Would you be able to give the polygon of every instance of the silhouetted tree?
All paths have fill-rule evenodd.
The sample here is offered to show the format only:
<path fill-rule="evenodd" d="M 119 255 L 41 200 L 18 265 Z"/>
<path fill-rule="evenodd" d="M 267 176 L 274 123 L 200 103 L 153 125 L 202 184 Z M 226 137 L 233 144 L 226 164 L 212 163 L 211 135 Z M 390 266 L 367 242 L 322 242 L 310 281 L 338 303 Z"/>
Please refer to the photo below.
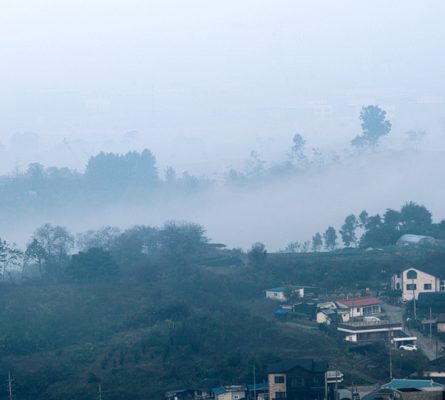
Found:
<path fill-rule="evenodd" d="M 105 250 L 110 251 L 114 246 L 115 242 L 121 233 L 119 228 L 110 226 L 105 226 L 98 230 L 90 230 L 82 233 L 78 235 L 77 240 L 77 246 L 82 250 L 86 250 L 93 247 L 101 248 Z"/>
<path fill-rule="evenodd" d="M 44 248 L 35 237 L 27 246 L 25 253 L 25 262 L 27 263 L 32 262 L 30 263 L 35 263 L 38 267 L 40 278 L 44 275 L 43 267 L 44 263 L 47 258 L 47 254 Z"/>
<path fill-rule="evenodd" d="M 317 252 L 321 250 L 323 246 L 323 240 L 321 234 L 317 232 L 312 238 L 312 248 L 314 252 Z"/>
<path fill-rule="evenodd" d="M 267 259 L 267 252 L 266 248 L 264 244 L 260 242 L 257 242 L 253 244 L 251 248 L 248 252 L 248 259 L 249 265 L 256 267 L 264 265 Z"/>
<path fill-rule="evenodd" d="M 330 225 L 323 235 L 324 240 L 326 249 L 330 250 L 330 251 L 334 250 L 337 246 L 337 234 L 335 228 L 331 227 Z"/>
<path fill-rule="evenodd" d="M 403 229 L 406 231 L 410 231 L 410 233 L 424 234 L 430 226 L 432 222 L 432 216 L 429 210 L 426 209 L 423 205 L 419 205 L 413 202 L 407 202 L 402 208 L 400 212 L 402 223 Z"/>
<path fill-rule="evenodd" d="M 49 224 L 45 224 L 37 229 L 33 237 L 33 242 L 35 239 L 44 250 L 45 254 L 45 264 L 46 272 L 53 272 L 57 276 L 61 276 L 63 265 L 68 261 L 68 254 L 74 244 L 74 238 L 66 228 L 59 226 L 53 226 Z"/>
<path fill-rule="evenodd" d="M 354 214 L 351 214 L 345 218 L 345 221 L 341 228 L 340 232 L 342 239 L 343 242 L 346 247 L 350 247 L 352 243 L 352 245 L 356 245 L 357 239 L 355 231 L 356 231 L 357 225 L 357 219 Z"/>
<path fill-rule="evenodd" d="M 72 256 L 72 259 L 66 270 L 66 275 L 77 281 L 86 281 L 91 282 L 112 277 L 118 273 L 118 267 L 116 263 L 109 252 L 99 248 L 91 248 L 84 252 L 80 252 Z"/>
<path fill-rule="evenodd" d="M 391 129 L 392 125 L 390 121 L 386 119 L 386 111 L 375 105 L 370 105 L 362 108 L 360 115 L 362 134 L 353 139 L 351 143 L 355 148 L 375 147 L 382 136 L 388 135 Z"/>
<path fill-rule="evenodd" d="M 368 214 L 366 210 L 363 210 L 359 215 L 358 219 L 358 223 L 360 228 L 364 228 L 366 225 L 368 221 Z"/>

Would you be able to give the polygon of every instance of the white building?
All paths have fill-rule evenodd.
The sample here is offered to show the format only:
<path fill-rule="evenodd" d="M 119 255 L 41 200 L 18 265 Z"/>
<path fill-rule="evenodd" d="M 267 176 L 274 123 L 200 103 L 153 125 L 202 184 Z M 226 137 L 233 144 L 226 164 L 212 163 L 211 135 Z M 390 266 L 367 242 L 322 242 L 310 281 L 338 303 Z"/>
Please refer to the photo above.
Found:
<path fill-rule="evenodd" d="M 213 390 L 215 396 L 215 400 L 241 400 L 246 398 L 247 388 L 245 385 L 229 385 L 231 386 L 226 386 L 215 388 Z"/>
<path fill-rule="evenodd" d="M 443 291 L 445 290 L 445 281 L 431 274 L 427 273 L 415 268 L 407 268 L 401 272 L 393 275 L 391 281 L 391 288 L 394 290 L 398 290 L 402 291 L 402 301 L 409 301 L 414 299 L 412 298 L 418 299 L 420 293 L 429 293 Z"/>
<path fill-rule="evenodd" d="M 266 298 L 276 300 L 283 302 L 287 301 L 288 299 L 286 295 L 286 293 L 292 293 L 298 297 L 301 298 L 305 297 L 304 296 L 304 287 L 298 286 L 290 286 L 286 287 L 280 287 L 268 289 L 265 291 Z"/>
<path fill-rule="evenodd" d="M 357 317 L 361 317 L 379 314 L 381 313 L 381 306 L 384 302 L 372 296 L 363 296 L 361 297 L 355 297 L 339 300 L 337 303 L 343 308 L 349 310 L 349 316 L 352 318 Z"/>
<path fill-rule="evenodd" d="M 398 332 L 402 332 L 402 323 L 390 323 L 387 321 L 377 321 L 375 322 L 349 322 L 338 326 L 337 330 L 345 335 L 345 340 L 349 342 L 376 341 L 383 340 L 387 340 L 389 334 L 392 336 Z"/>

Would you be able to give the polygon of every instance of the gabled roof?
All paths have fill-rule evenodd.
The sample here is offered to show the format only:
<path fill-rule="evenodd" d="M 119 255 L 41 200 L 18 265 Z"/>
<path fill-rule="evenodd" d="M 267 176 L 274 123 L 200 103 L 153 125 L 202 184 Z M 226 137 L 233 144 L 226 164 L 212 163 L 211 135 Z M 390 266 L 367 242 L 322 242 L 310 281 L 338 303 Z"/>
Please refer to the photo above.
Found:
<path fill-rule="evenodd" d="M 328 369 L 328 364 L 325 360 L 302 359 L 288 361 L 280 363 L 272 364 L 268 366 L 267 371 L 269 373 L 284 373 L 297 368 L 303 369 L 310 372 L 326 372 Z"/>
<path fill-rule="evenodd" d="M 337 313 L 336 310 L 330 309 L 322 309 L 318 312 L 320 312 L 326 315 L 333 315 Z"/>
<path fill-rule="evenodd" d="M 227 386 L 222 386 L 216 387 L 212 389 L 212 392 L 217 395 L 227 393 L 225 392 L 239 391 L 243 391 L 247 390 L 247 386 L 245 385 L 225 385 Z"/>
<path fill-rule="evenodd" d="M 365 296 L 363 297 L 356 297 L 339 300 L 339 304 L 340 303 L 350 308 L 355 307 L 359 307 L 384 304 L 384 302 L 372 296 Z"/>
<path fill-rule="evenodd" d="M 445 371 L 445 357 L 440 357 L 436 359 L 430 361 L 424 369 L 424 370 L 429 371 Z"/>
<path fill-rule="evenodd" d="M 420 388 L 435 387 L 439 387 L 443 385 L 437 383 L 432 380 L 427 380 L 405 379 L 392 379 L 390 382 L 382 386 L 382 388 L 399 389 L 411 389 Z"/>

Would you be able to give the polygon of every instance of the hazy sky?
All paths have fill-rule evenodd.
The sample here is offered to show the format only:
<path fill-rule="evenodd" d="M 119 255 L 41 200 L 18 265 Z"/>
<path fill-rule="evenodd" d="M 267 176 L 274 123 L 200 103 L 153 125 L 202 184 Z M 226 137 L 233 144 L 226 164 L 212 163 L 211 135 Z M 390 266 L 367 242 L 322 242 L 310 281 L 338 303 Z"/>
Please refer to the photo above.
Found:
<path fill-rule="evenodd" d="M 127 1 L 107 0 L 0 0 L 0 174 L 25 167 L 31 160 L 82 169 L 89 157 L 103 150 L 120 152 L 148 147 L 156 154 L 161 172 L 167 165 L 194 173 L 221 174 L 231 166 L 241 167 L 253 149 L 268 160 L 282 160 L 290 146 L 292 137 L 297 131 L 305 137 L 309 146 L 342 153 L 360 129 L 358 116 L 361 105 L 378 104 L 386 110 L 394 128 L 381 147 L 383 153 L 357 163 L 353 158 L 337 168 L 297 180 L 242 193 L 211 192 L 204 207 L 179 207 L 174 202 L 162 210 L 145 209 L 130 216 L 105 210 L 93 224 L 117 224 L 125 227 L 134 223 L 160 224 L 171 218 L 194 220 L 207 226 L 213 239 L 246 247 L 255 240 L 262 240 L 275 249 L 293 240 L 304 240 L 330 224 L 339 225 L 346 214 L 366 208 L 375 213 L 413 199 L 431 207 L 435 218 L 444 218 L 441 169 L 445 145 L 445 45 L 445 1 L 359 0 L 277 0 Z M 417 154 L 402 153 L 408 129 L 425 129 L 428 133 Z M 79 230 L 90 228 L 91 216 L 72 222 L 70 214 L 52 221 Z M 13 240 L 24 236 L 18 227 Z M 36 227 L 29 221 L 28 234 Z"/>
<path fill-rule="evenodd" d="M 439 141 L 444 133 L 444 38 L 445 3 L 441 1 L 335 1 L 329 0 L 225 1 L 46 0 L 0 0 L 0 70 L 2 93 L 0 104 L 0 141 L 5 150 L 14 150 L 15 154 L 4 155 L 0 168 L 3 172 L 33 159 L 41 161 L 81 167 L 88 157 L 100 150 L 124 150 L 148 146 L 155 152 L 162 167 L 169 164 L 196 172 L 237 165 L 254 149 L 271 158 L 284 153 L 294 132 L 301 132 L 311 145 L 344 147 L 359 129 L 357 115 L 361 104 L 376 103 L 385 106 L 394 123 L 394 136 L 412 128 L 426 128 L 431 136 Z M 10 135 L 26 130 L 40 135 L 40 146 L 22 154 L 10 146 Z"/>

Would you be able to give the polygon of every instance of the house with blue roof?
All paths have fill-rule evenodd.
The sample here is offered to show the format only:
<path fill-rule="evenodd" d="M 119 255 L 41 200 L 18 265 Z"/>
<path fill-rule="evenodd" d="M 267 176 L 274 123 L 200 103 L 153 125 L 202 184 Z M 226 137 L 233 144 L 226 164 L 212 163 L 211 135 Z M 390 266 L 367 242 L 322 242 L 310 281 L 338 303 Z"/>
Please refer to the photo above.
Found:
<path fill-rule="evenodd" d="M 265 292 L 266 298 L 279 301 L 284 302 L 288 301 L 287 295 L 291 292 L 293 296 L 295 296 L 299 298 L 303 298 L 305 294 L 305 287 L 303 286 L 287 285 L 289 286 L 284 286 L 267 289 Z"/>

